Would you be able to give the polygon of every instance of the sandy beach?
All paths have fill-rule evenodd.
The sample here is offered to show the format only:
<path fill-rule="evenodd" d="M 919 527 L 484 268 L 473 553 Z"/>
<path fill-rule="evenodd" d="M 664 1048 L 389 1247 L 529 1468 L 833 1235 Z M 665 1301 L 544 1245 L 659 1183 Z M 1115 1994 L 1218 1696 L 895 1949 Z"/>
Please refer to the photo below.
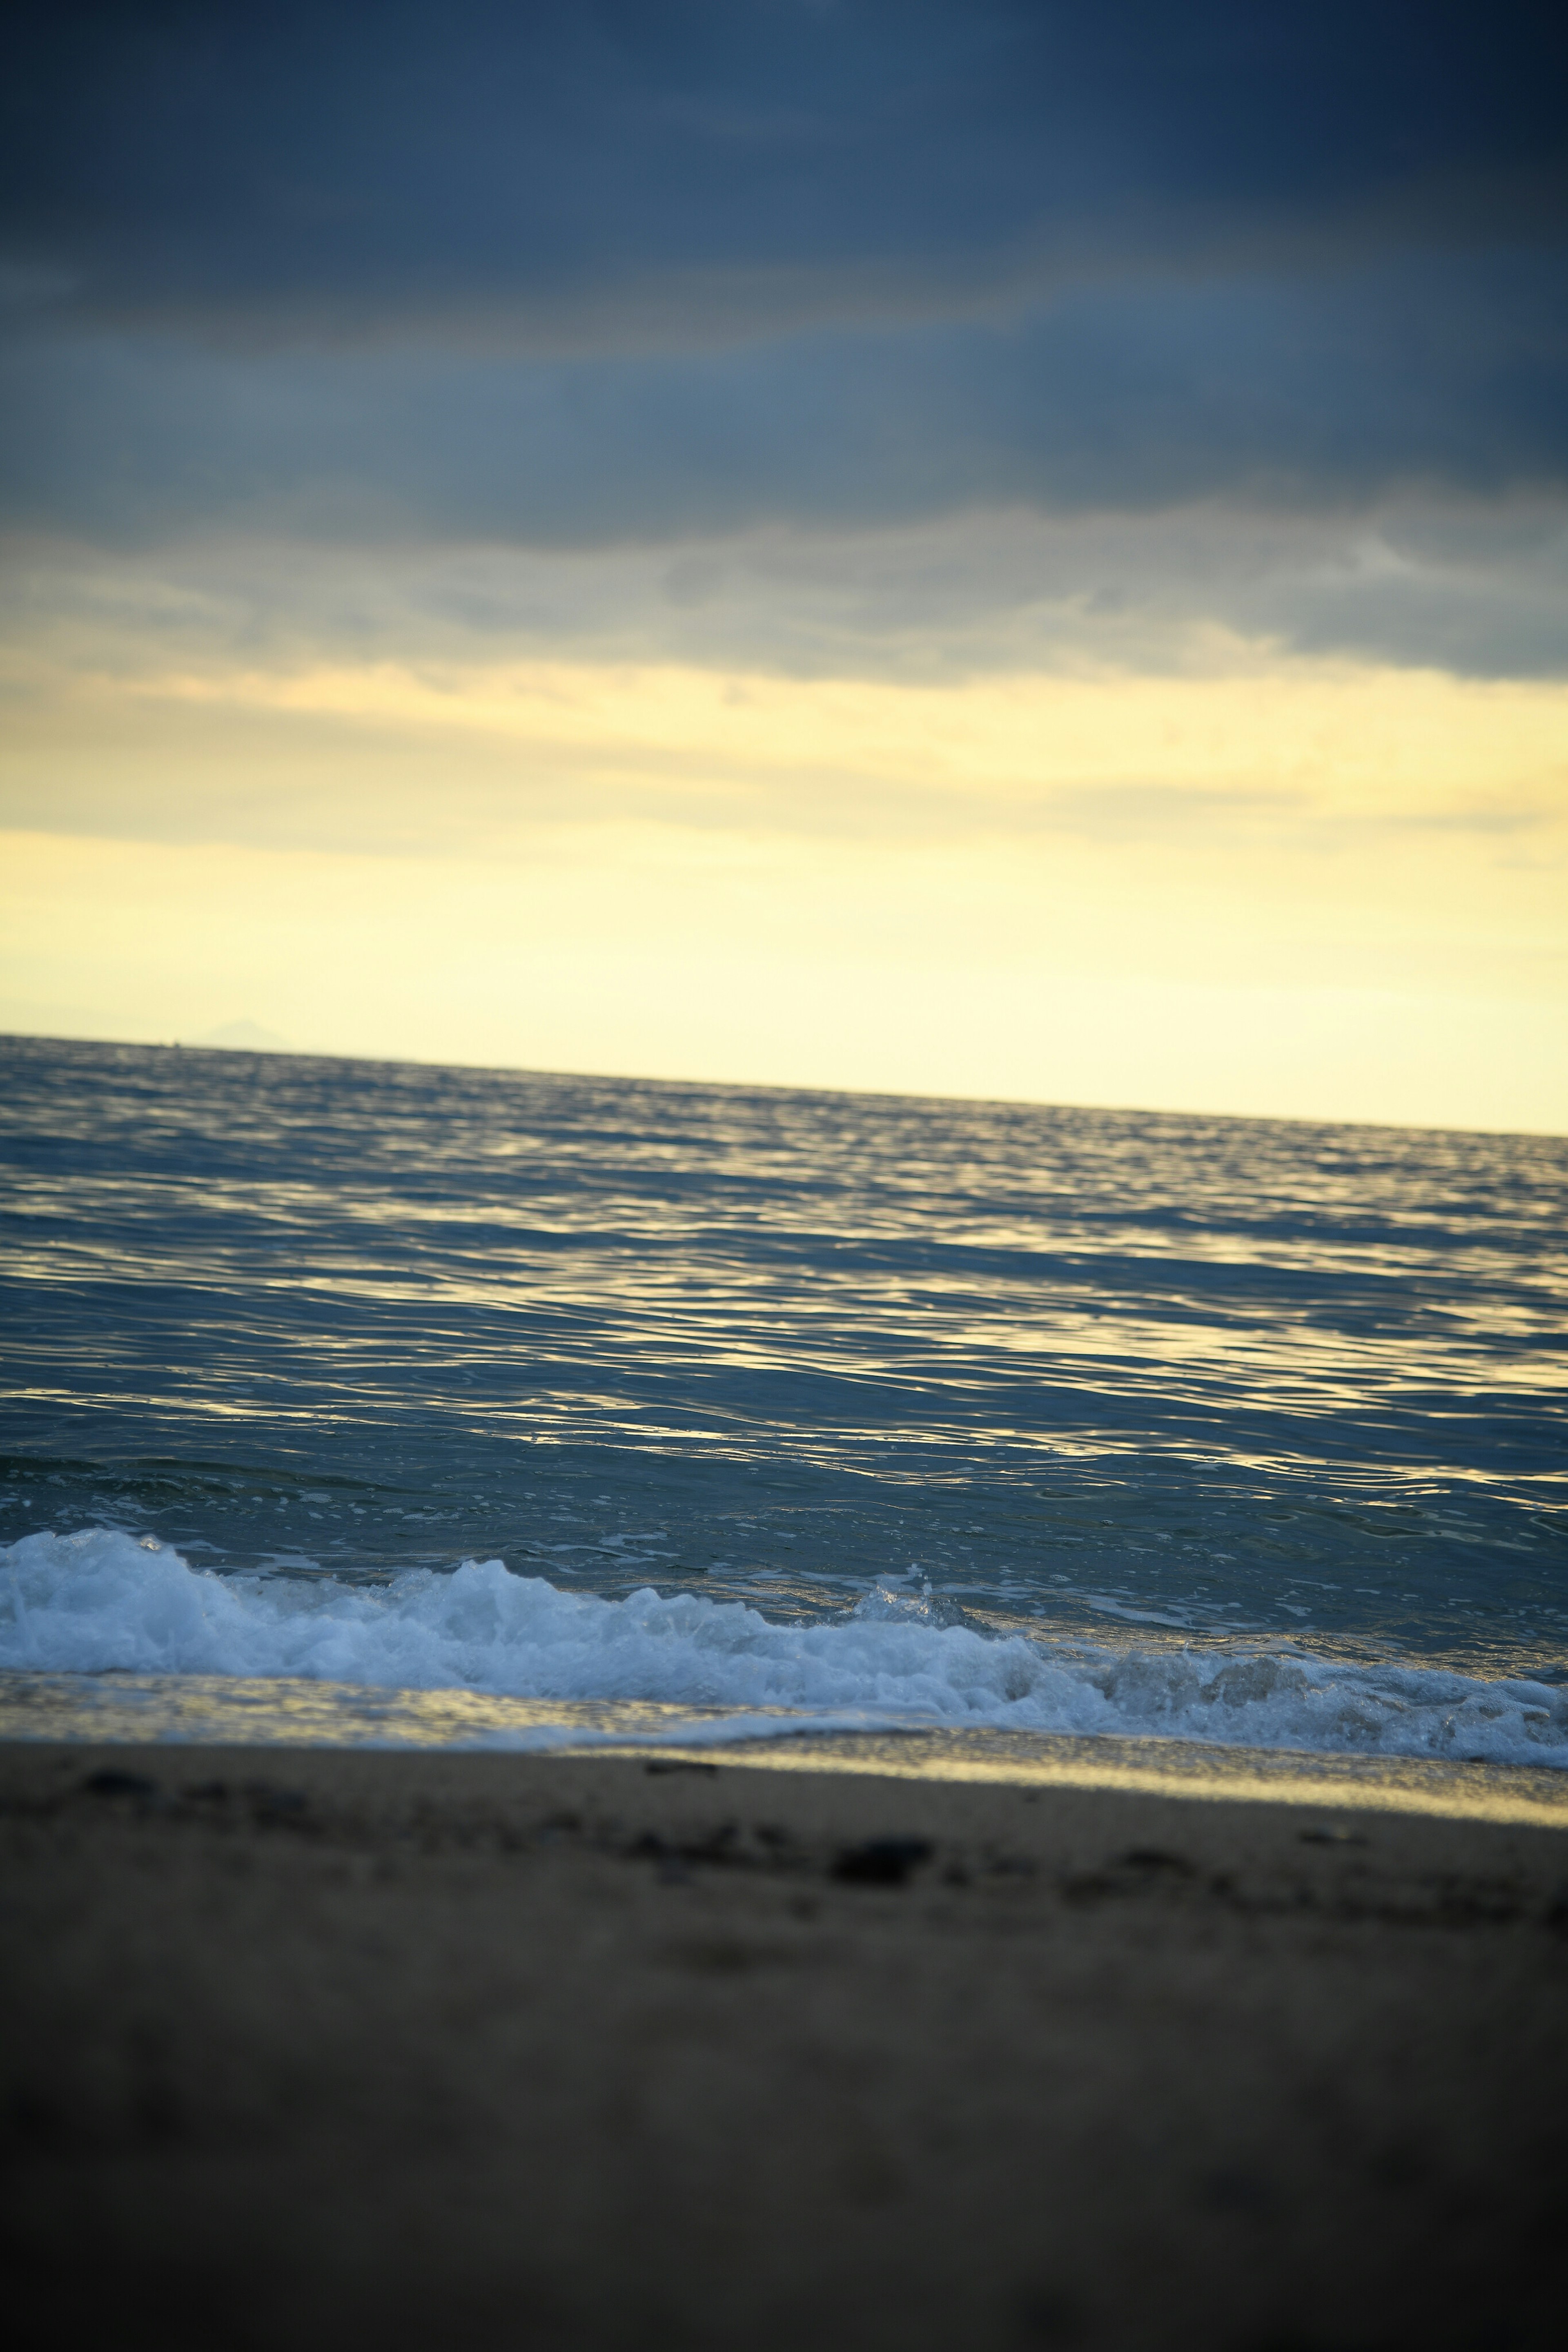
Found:
<path fill-rule="evenodd" d="M 1561 2341 L 1563 2200 L 1568 2171 L 1568 1833 L 1548 1827 L 1092 1790 L 962 1785 L 631 1759 L 14 1745 L 3 1750 L 7 2300 L 24 2344 L 185 2347 L 1213 2346 L 1253 2352 L 1409 2346 L 1543 2347 Z"/>

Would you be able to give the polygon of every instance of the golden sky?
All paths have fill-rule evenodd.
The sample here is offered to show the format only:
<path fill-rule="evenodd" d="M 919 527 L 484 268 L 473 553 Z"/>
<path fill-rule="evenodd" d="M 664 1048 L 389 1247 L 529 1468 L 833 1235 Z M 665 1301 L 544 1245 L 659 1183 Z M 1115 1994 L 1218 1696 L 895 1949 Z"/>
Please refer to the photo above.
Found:
<path fill-rule="evenodd" d="M 1186 632 L 1180 666 L 1151 674 L 1077 655 L 1051 669 L 909 681 L 605 658 L 582 649 L 518 659 L 345 656 L 340 646 L 237 661 L 146 628 L 128 641 L 21 629 L 9 661 L 0 793 L 5 822 L 4 1021 L 30 1030 L 187 1041 L 243 1017 L 308 1050 L 681 1076 L 1518 1129 L 1568 1127 L 1568 686 L 1297 655 L 1209 625 Z"/>

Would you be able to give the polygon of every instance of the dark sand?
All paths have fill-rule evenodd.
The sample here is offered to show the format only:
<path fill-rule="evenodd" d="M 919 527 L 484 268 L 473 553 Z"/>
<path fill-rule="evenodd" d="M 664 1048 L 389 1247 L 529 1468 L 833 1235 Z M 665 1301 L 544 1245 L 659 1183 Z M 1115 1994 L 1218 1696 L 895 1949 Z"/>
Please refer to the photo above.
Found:
<path fill-rule="evenodd" d="M 5 2306 L 18 2347 L 1210 2347 L 1240 2352 L 1559 2347 L 1568 2339 L 1568 1830 L 1334 1808 L 768 1770 L 651 1767 L 643 1759 L 21 1746 L 0 1748 L 5 1874 Z"/>

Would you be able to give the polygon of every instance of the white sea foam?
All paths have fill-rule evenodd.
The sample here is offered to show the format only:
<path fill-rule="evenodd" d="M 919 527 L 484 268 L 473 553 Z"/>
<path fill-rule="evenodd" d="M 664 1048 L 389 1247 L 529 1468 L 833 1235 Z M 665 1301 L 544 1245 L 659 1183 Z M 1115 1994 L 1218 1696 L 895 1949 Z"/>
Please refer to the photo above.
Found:
<path fill-rule="evenodd" d="M 171 1548 L 100 1528 L 69 1536 L 34 1535 L 0 1552 L 0 1667 L 54 1673 L 287 1676 L 385 1689 L 455 1690 L 549 1701 L 638 1700 L 703 1709 L 759 1710 L 751 1727 L 777 1737 L 781 1708 L 801 1730 L 859 1724 L 994 1727 L 1019 1732 L 1159 1736 L 1296 1750 L 1568 1766 L 1568 1691 L 1521 1679 L 1489 1681 L 1405 1664 L 1357 1664 L 1264 1648 L 1118 1650 L 976 1629 L 922 1594 L 881 1584 L 840 1620 L 806 1626 L 772 1624 L 747 1605 L 641 1591 L 620 1601 L 559 1591 L 542 1580 L 512 1575 L 499 1560 L 466 1561 L 454 1572 L 406 1571 L 382 1587 L 197 1571 Z"/>

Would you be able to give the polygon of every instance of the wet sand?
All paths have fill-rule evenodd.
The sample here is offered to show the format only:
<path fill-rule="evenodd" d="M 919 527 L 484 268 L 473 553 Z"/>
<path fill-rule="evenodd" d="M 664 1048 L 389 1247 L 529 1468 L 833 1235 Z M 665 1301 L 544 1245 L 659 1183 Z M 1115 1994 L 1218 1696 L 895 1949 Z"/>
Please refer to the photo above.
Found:
<path fill-rule="evenodd" d="M 1557 2347 L 1568 2283 L 1568 1829 L 1335 1807 L 580 1758 L 21 1745 L 1 1748 L 6 2190 L 0 2224 L 13 2342 L 204 2352 L 429 2347 L 1209 2347 L 1248 2352 Z"/>

